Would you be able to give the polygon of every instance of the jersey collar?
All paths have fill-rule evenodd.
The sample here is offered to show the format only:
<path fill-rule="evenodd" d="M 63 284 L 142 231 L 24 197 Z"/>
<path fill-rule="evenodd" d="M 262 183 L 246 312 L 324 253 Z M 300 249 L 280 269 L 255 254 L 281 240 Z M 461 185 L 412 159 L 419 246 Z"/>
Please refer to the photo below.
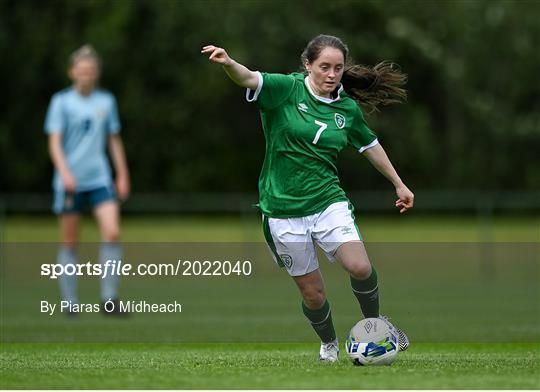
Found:
<path fill-rule="evenodd" d="M 340 84 L 337 92 L 337 97 L 335 98 L 328 98 L 319 96 L 315 94 L 310 85 L 308 80 L 309 76 L 304 77 L 304 82 L 308 90 L 313 97 L 318 100 L 325 103 L 329 104 L 340 100 L 340 94 L 343 90 L 343 86 L 344 85 Z"/>

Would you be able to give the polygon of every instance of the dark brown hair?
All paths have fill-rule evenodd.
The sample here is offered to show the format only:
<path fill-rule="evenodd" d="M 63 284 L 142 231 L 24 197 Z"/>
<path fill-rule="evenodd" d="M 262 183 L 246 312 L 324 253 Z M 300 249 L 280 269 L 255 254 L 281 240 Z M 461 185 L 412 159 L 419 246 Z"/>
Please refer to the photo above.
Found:
<path fill-rule="evenodd" d="M 345 64 L 345 69 L 342 79 L 343 88 L 357 103 L 360 107 L 366 109 L 368 113 L 375 111 L 379 111 L 380 107 L 395 103 L 400 103 L 406 100 L 407 95 L 406 90 L 402 86 L 407 82 L 407 75 L 401 72 L 397 66 L 393 63 L 388 61 L 384 61 L 372 66 L 354 64 L 348 60 L 349 49 L 339 38 L 328 35 L 318 35 L 310 41 L 304 50 L 301 56 L 302 67 L 305 69 L 305 62 L 312 63 L 317 59 L 324 48 L 329 47 L 335 48 L 339 50 L 343 53 Z"/>

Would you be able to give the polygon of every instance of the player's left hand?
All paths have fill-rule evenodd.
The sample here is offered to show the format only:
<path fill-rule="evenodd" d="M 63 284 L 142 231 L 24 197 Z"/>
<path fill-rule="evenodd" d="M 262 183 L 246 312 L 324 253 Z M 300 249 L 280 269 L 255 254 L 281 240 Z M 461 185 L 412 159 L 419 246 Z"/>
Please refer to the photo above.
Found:
<path fill-rule="evenodd" d="M 234 61 L 230 58 L 225 49 L 211 45 L 207 45 L 202 48 L 201 53 L 204 54 L 209 54 L 209 60 L 225 66 L 231 65 Z"/>
<path fill-rule="evenodd" d="M 398 197 L 398 200 L 396 200 L 395 206 L 400 209 L 400 213 L 403 213 L 410 209 L 414 206 L 414 194 L 403 184 L 396 188 L 396 193 Z"/>
<path fill-rule="evenodd" d="M 118 177 L 116 180 L 116 190 L 120 201 L 124 201 L 129 197 L 130 191 L 130 182 L 128 178 L 124 177 Z"/>

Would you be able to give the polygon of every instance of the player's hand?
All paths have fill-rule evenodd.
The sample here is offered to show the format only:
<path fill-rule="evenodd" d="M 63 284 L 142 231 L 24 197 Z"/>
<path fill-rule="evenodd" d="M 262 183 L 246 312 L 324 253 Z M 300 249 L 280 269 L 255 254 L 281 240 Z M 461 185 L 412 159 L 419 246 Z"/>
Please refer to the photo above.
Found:
<path fill-rule="evenodd" d="M 74 193 L 76 189 L 77 184 L 75 178 L 71 173 L 67 172 L 62 175 L 62 179 L 64 190 L 65 192 L 70 193 Z"/>
<path fill-rule="evenodd" d="M 124 201 L 129 197 L 130 191 L 130 183 L 129 178 L 123 177 L 118 177 L 116 180 L 116 189 L 118 197 L 120 201 Z"/>
<path fill-rule="evenodd" d="M 396 193 L 398 197 L 398 200 L 396 200 L 395 206 L 400 209 L 400 213 L 403 213 L 410 209 L 414 206 L 414 194 L 403 184 L 396 188 Z"/>
<path fill-rule="evenodd" d="M 202 54 L 209 54 L 209 60 L 225 66 L 230 65 L 234 62 L 228 55 L 226 51 L 222 48 L 217 47 L 212 45 L 208 45 L 203 47 L 201 51 Z"/>

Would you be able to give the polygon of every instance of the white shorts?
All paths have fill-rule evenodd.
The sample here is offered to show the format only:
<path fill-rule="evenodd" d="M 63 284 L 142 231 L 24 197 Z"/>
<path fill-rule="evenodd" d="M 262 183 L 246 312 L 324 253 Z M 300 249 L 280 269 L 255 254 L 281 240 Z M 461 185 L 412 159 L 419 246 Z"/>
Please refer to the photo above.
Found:
<path fill-rule="evenodd" d="M 304 217 L 290 218 L 271 218 L 263 215 L 263 226 L 266 242 L 276 263 L 281 267 L 285 267 L 291 276 L 302 276 L 319 268 L 315 242 L 324 252 L 331 263 L 335 261 L 335 252 L 341 244 L 351 241 L 361 241 L 362 238 L 355 223 L 352 208 L 349 203 L 344 201 L 331 204 L 324 211 Z"/>

